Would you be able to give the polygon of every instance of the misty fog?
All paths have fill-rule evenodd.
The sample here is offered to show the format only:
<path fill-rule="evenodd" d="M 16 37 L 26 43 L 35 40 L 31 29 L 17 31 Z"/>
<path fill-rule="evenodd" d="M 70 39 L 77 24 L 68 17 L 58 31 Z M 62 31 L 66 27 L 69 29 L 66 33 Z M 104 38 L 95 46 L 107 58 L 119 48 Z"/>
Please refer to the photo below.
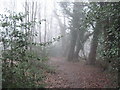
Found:
<path fill-rule="evenodd" d="M 21 83 L 15 84 L 15 82 L 19 81 L 19 77 L 22 77 L 21 74 L 18 75 L 17 71 L 23 73 L 24 77 L 32 77 L 37 78 L 37 75 L 42 77 L 43 72 L 48 79 L 44 80 L 40 79 L 42 83 L 46 83 L 49 85 L 45 88 L 61 88 L 59 87 L 66 88 L 88 88 L 95 87 L 99 88 L 110 87 L 118 87 L 117 83 L 111 83 L 117 79 L 118 63 L 118 35 L 119 37 L 118 30 L 119 29 L 118 24 L 118 18 L 120 15 L 119 11 L 120 9 L 119 2 L 92 2 L 89 0 L 85 1 L 65 0 L 67 1 L 57 0 L 2 0 L 0 3 L 0 55 L 2 62 L 3 68 L 1 72 L 3 72 L 3 87 L 22 87 L 20 86 L 26 87 Z M 30 84 L 28 84 L 28 87 L 39 87 L 40 84 L 38 79 L 37 84 L 38 86 Z M 48 68 L 54 67 L 56 74 L 47 74 L 52 72 L 52 69 L 46 69 L 46 67 Z M 110 73 L 111 76 L 114 76 L 114 80 L 109 78 L 111 77 L 109 75 L 105 73 L 106 71 Z M 11 78 L 11 82 L 8 78 L 7 74 L 10 74 Z M 101 78 L 106 80 L 101 85 Z M 29 69 L 29 65 L 34 66 Z M 15 75 L 15 80 L 11 76 Z M 98 74 L 99 75 L 94 77 L 94 74 Z M 21 68 L 26 69 L 22 71 L 21 72 Z M 7 70 L 8 67 L 13 69 Z M 23 81 L 28 82 L 34 83 L 31 81 Z M 20 79 L 20 83 L 24 79 Z M 40 70 L 40 74 L 36 74 L 39 72 Z M 77 75 L 78 72 L 81 75 Z M 105 75 L 107 75 L 107 80 Z M 45 72 L 44 73 L 44 68 L 45 68 Z M 33 76 L 28 76 L 31 75 L 33 74 Z M 11 83 L 11 86 L 8 84 Z M 38 61 L 34 61 L 37 59 Z M 45 87 L 44 86 L 40 86 L 41 87 Z M 26 70 L 27 65 L 28 67 Z M 14 74 L 13 71 L 16 73 Z"/>

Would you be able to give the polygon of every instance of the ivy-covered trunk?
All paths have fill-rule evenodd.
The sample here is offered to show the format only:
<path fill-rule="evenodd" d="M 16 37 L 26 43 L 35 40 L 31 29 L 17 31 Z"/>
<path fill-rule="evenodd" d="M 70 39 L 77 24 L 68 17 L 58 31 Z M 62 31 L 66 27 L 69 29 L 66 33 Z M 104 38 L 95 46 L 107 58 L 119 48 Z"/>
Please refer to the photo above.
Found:
<path fill-rule="evenodd" d="M 94 31 L 92 40 L 90 48 L 90 50 L 88 58 L 87 64 L 94 65 L 95 65 L 96 57 L 96 52 L 98 44 L 98 41 L 99 35 L 101 31 L 101 24 L 98 22 L 96 22 L 95 30 Z"/>

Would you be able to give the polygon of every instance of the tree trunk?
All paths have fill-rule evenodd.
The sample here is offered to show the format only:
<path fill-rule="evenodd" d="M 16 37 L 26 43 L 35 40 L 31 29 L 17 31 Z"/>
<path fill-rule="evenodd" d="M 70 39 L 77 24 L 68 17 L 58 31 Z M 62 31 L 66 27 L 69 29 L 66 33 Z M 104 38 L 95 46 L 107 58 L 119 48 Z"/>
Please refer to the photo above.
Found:
<path fill-rule="evenodd" d="M 47 16 L 46 9 L 46 2 L 45 0 L 44 7 L 44 17 L 45 21 L 44 19 L 45 23 L 44 28 L 45 29 L 44 34 L 44 43 L 48 42 L 47 41 L 47 26 L 46 17 L 47 19 L 46 14 Z M 43 57 L 46 57 L 46 47 L 43 47 Z"/>
<path fill-rule="evenodd" d="M 96 60 L 96 52 L 98 44 L 98 39 L 100 32 L 100 28 L 101 24 L 97 22 L 96 23 L 95 30 L 94 31 L 92 40 L 90 50 L 89 57 L 88 55 L 88 60 L 87 64 L 94 65 Z"/>
<path fill-rule="evenodd" d="M 76 46 L 77 35 L 77 31 L 72 30 L 71 33 L 71 39 L 69 51 L 67 59 L 69 61 L 73 61 L 74 54 L 75 44 Z"/>
<path fill-rule="evenodd" d="M 78 31 L 78 35 L 79 33 L 76 45 L 76 50 L 75 51 L 74 58 L 77 62 L 78 61 L 79 53 L 79 52 L 83 47 L 82 43 L 83 44 L 83 42 L 82 42 L 84 37 L 84 33 L 82 31 Z"/>
<path fill-rule="evenodd" d="M 38 27 L 39 29 L 39 41 L 41 44 L 41 25 L 40 23 Z M 41 12 L 39 12 L 38 14 L 38 18 L 41 23 Z M 39 10 L 41 11 L 41 7 L 39 3 Z"/>
<path fill-rule="evenodd" d="M 73 11 L 72 23 L 70 24 L 72 24 L 71 31 L 71 39 L 69 51 L 67 60 L 71 61 L 75 61 L 72 59 L 74 59 L 75 45 L 76 47 L 77 35 L 79 34 L 77 34 L 79 30 L 80 24 L 80 13 L 82 12 L 79 12 L 80 10 L 79 11 L 80 3 L 78 3 L 74 2 Z"/>

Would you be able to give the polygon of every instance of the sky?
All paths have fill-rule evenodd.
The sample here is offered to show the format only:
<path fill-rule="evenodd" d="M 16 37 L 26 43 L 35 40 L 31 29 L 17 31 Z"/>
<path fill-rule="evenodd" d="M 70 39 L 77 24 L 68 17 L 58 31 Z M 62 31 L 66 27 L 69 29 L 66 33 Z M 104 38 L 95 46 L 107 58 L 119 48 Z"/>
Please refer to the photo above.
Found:
<path fill-rule="evenodd" d="M 4 9 L 9 6 L 9 8 L 12 8 L 12 7 L 15 1 L 16 3 L 17 8 L 13 8 L 15 9 L 18 11 L 19 11 L 23 10 L 22 6 L 20 5 L 22 5 L 24 1 L 28 1 L 29 2 L 33 1 L 42 2 L 40 3 L 48 2 L 46 4 L 49 8 L 50 10 L 52 8 L 53 4 L 54 1 L 59 2 L 74 2 L 72 1 L 79 2 L 83 2 L 92 1 L 96 2 L 97 1 L 101 1 L 106 2 L 104 1 L 112 2 L 116 2 L 120 1 L 120 0 L 0 0 L 0 13 L 3 13 Z M 49 9 L 48 11 L 50 11 Z"/>
<path fill-rule="evenodd" d="M 38 8 L 38 12 L 36 13 L 39 13 L 40 11 L 41 15 L 41 19 L 45 19 L 44 14 L 44 8 L 46 3 L 46 18 L 47 22 L 46 20 L 47 24 L 47 27 L 50 27 L 48 26 L 50 23 L 51 15 L 54 13 L 52 12 L 54 8 L 54 0 L 0 0 L 1 4 L 0 2 L 0 14 L 5 14 L 6 9 L 12 11 L 14 11 L 18 13 L 20 12 L 24 12 L 25 8 L 24 7 L 25 1 L 30 2 L 35 1 L 33 2 L 37 1 L 37 4 L 41 3 L 40 6 L 41 4 L 41 9 L 43 10 L 39 10 Z M 53 28 L 54 28 L 58 29 L 58 31 L 54 30 L 52 31 L 51 29 L 51 32 L 55 33 L 53 35 L 53 37 L 57 35 L 55 34 L 59 34 L 59 29 L 57 28 L 59 28 L 57 22 L 56 24 L 57 20 L 56 21 L 54 17 L 52 21 L 53 21 Z M 43 21 L 41 25 L 42 33 L 43 37 L 44 35 L 44 25 L 45 25 Z M 57 0 L 59 1 L 61 0 Z"/>
<path fill-rule="evenodd" d="M 25 0 L 4 0 L 0 0 L 1 4 L 0 2 L 0 13 L 3 13 L 5 10 L 5 8 L 12 9 L 14 8 L 14 10 L 18 12 L 23 11 L 24 5 Z M 54 0 L 26 0 L 28 2 L 36 1 L 44 4 L 45 2 L 46 1 L 46 6 L 49 6 L 51 10 L 52 6 L 52 1 Z M 14 7 L 15 4 L 15 8 Z M 50 11 L 49 9 L 48 11 Z"/>

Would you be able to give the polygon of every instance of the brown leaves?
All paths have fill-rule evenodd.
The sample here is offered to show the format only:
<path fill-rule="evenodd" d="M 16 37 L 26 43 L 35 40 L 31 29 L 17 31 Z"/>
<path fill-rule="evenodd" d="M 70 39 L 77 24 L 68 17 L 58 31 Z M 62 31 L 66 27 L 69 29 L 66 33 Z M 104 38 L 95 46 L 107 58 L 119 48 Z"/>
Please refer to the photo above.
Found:
<path fill-rule="evenodd" d="M 67 88 L 69 86 L 66 84 L 66 80 L 63 79 L 65 78 L 63 78 L 58 74 L 49 74 L 47 80 L 46 78 L 45 83 L 47 83 L 49 85 L 45 88 Z"/>
<path fill-rule="evenodd" d="M 61 58 L 62 59 L 58 58 L 59 59 L 55 58 L 52 58 L 52 60 L 50 60 L 52 66 L 59 66 L 57 67 L 56 68 L 56 73 L 52 74 L 53 73 L 48 73 L 47 78 L 45 81 L 48 85 L 46 88 L 103 88 L 107 87 L 111 88 L 112 86 L 112 88 L 117 86 L 117 82 L 116 84 L 111 84 L 113 83 L 111 79 L 113 76 L 111 74 L 103 72 L 101 72 L 100 68 L 95 67 L 87 65 L 85 65 L 82 61 L 80 62 L 75 63 L 67 62 L 65 59 Z"/>

